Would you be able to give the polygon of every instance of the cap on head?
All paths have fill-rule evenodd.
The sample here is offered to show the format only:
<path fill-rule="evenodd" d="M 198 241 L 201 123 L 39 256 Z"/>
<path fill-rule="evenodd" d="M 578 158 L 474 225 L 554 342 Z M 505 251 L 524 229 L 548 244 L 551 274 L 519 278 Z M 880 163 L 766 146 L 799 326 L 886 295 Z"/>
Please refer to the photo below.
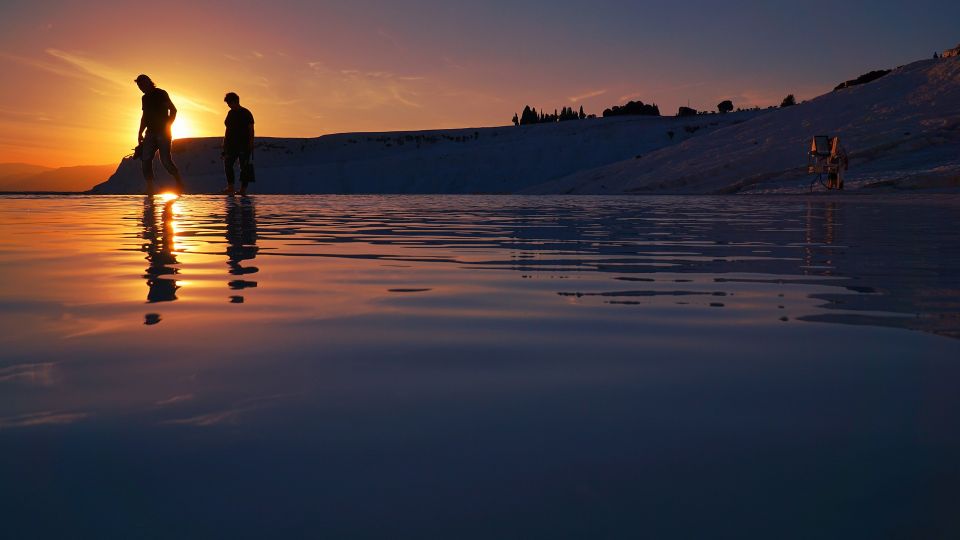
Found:
<path fill-rule="evenodd" d="M 153 84 L 153 82 L 151 78 L 145 74 L 139 74 L 134 81 L 134 82 L 141 83 L 146 83 Z"/>
<path fill-rule="evenodd" d="M 230 92 L 226 94 L 224 98 L 224 102 L 229 103 L 239 103 L 239 97 L 236 93 L 232 92 Z"/>

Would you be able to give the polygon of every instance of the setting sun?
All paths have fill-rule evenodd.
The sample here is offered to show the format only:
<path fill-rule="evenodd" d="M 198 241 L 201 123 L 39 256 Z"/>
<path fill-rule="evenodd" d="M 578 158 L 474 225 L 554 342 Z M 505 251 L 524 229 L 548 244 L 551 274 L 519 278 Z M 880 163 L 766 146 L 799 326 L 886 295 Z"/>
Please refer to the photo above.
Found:
<path fill-rule="evenodd" d="M 172 126 L 172 135 L 173 139 L 177 139 L 195 137 L 199 135 L 195 127 L 189 118 L 185 117 L 181 112 L 176 118 Z"/>

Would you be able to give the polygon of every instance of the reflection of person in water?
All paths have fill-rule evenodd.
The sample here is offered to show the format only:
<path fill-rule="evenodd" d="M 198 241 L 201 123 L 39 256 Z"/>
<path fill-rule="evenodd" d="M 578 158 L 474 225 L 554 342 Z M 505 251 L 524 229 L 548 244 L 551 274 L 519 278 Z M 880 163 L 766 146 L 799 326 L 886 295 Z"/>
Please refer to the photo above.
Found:
<path fill-rule="evenodd" d="M 257 273 L 259 269 L 254 266 L 242 266 L 242 261 L 252 261 L 256 256 L 259 248 L 256 244 L 257 238 L 257 228 L 254 201 L 249 198 L 239 199 L 229 198 L 226 203 L 227 207 L 226 217 L 227 263 L 230 269 L 229 274 L 235 278 L 227 283 L 231 290 L 241 290 L 257 286 L 257 282 L 242 279 L 239 277 Z M 242 303 L 244 299 L 243 295 L 230 296 L 232 303 Z"/>
<path fill-rule="evenodd" d="M 153 196 L 147 195 L 144 200 L 143 223 L 143 231 L 142 238 L 147 241 L 141 245 L 141 251 L 145 252 L 149 266 L 143 276 L 147 283 L 149 289 L 147 297 L 147 303 L 173 301 L 177 299 L 176 292 L 179 287 L 175 279 L 169 279 L 163 276 L 174 276 L 180 271 L 172 265 L 178 264 L 174 250 L 174 218 L 173 206 L 176 199 L 165 201 L 162 211 L 162 229 L 158 227 L 154 200 Z"/>

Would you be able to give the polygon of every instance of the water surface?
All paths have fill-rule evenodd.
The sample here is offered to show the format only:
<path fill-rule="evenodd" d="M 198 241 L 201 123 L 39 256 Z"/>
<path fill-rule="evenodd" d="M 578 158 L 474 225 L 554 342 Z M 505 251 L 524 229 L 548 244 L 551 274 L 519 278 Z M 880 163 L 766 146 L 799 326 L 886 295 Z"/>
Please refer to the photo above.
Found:
<path fill-rule="evenodd" d="M 957 495 L 960 405 L 960 237 L 955 228 L 960 199 L 907 197 L 793 198 L 342 196 L 180 197 L 6 197 L 0 199 L 0 504 L 8 537 L 142 538 L 267 537 L 347 538 L 956 537 L 960 532 Z"/>

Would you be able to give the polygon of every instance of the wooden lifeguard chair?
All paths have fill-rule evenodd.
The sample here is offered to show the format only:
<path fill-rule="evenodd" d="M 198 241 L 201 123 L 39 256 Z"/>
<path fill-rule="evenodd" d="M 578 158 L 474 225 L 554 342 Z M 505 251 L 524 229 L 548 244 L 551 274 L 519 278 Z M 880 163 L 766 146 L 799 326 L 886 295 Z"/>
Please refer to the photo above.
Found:
<path fill-rule="evenodd" d="M 829 190 L 842 190 L 844 185 L 843 174 L 848 168 L 848 155 L 840 143 L 839 137 L 832 137 L 819 135 L 813 137 L 808 155 L 808 174 L 816 174 L 817 178 L 812 182 L 810 188 L 812 192 L 814 185 L 818 182 Z M 822 181 L 825 174 L 827 178 L 826 182 Z"/>

